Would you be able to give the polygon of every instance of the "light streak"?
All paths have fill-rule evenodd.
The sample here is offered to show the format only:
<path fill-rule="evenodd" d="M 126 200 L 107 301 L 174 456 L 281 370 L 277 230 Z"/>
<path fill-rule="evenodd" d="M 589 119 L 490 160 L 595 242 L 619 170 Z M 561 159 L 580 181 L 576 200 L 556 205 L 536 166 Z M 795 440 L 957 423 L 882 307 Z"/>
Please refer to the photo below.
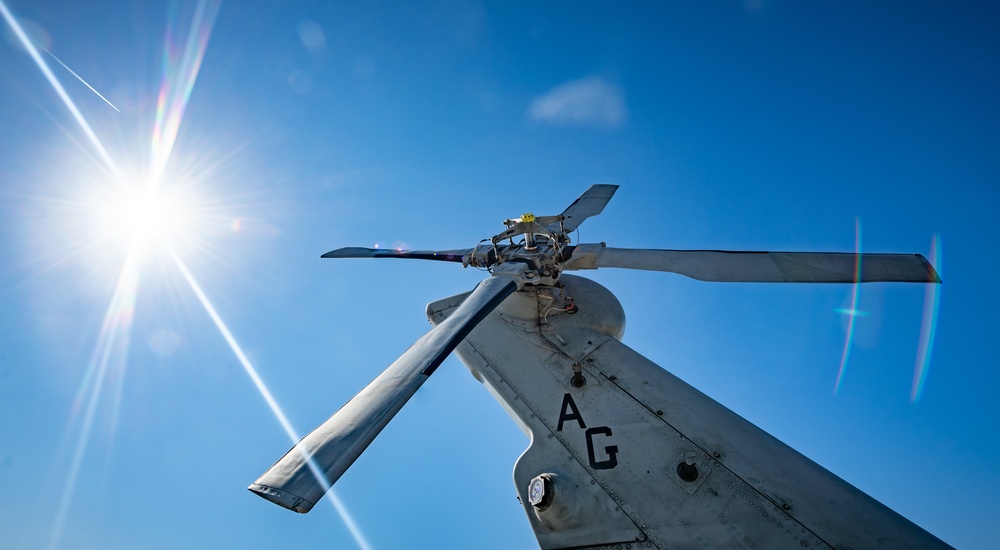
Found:
<path fill-rule="evenodd" d="M 27 35 L 2 0 L 0 0 L 0 12 L 22 44 L 29 53 L 63 102 L 69 110 L 97 151 L 101 158 L 115 177 L 116 182 L 121 182 L 122 178 L 117 166 L 98 138 L 39 53 L 32 41 Z"/>
<path fill-rule="evenodd" d="M 196 82 L 216 17 L 221 6 L 221 2 L 204 0 L 197 3 L 183 50 L 179 52 L 174 47 L 174 31 L 176 15 L 176 4 L 171 5 L 165 40 L 161 84 L 158 96 L 155 121 L 151 143 L 151 160 L 149 184 L 154 189 L 159 185 L 164 171 L 169 161 L 190 95 Z"/>
<path fill-rule="evenodd" d="M 861 244 L 861 229 L 860 220 L 856 217 L 856 266 L 854 283 L 851 304 L 849 308 L 835 310 L 837 311 L 849 315 L 848 328 L 844 343 L 840 365 L 834 391 L 834 395 L 838 394 L 846 373 L 846 367 L 850 357 L 856 320 L 860 313 L 857 308 L 859 299 L 862 263 Z"/>
<path fill-rule="evenodd" d="M 925 299 L 920 338 L 914 370 L 914 374 L 910 398 L 912 403 L 916 403 L 922 395 L 932 355 L 934 345 L 939 307 L 941 284 L 928 283 L 925 293 Z M 940 236 L 936 234 L 932 238 L 930 254 L 931 261 L 940 275 L 941 269 L 941 263 Z"/>
<path fill-rule="evenodd" d="M 120 272 L 118 282 L 103 321 L 100 333 L 73 410 L 77 413 L 85 400 L 86 406 L 81 427 L 49 539 L 49 548 L 56 548 L 62 536 L 84 457 L 89 441 L 94 419 L 109 366 L 113 355 L 120 370 L 124 370 L 129 342 L 139 275 L 136 254 L 136 243 L 133 242 Z M 43 59 L 34 44 L 17 21 L 4 2 L 0 0 L 0 13 L 77 122 L 114 178 L 115 183 L 121 184 L 122 178 L 116 164 L 77 107 Z"/>
<path fill-rule="evenodd" d="M 88 445 L 97 407 L 109 367 L 115 357 L 114 365 L 121 371 L 125 370 L 139 278 L 137 242 L 133 242 L 121 270 L 117 284 L 103 321 L 95 347 L 73 409 L 74 414 L 78 413 L 85 400 L 86 404 L 81 427 L 55 518 L 49 541 L 49 549 L 58 547 L 65 525 L 86 449 Z"/>
<path fill-rule="evenodd" d="M 281 408 L 223 321 L 185 265 L 171 249 L 169 253 L 173 261 L 224 338 L 285 432 L 294 446 L 301 438 L 288 420 Z M 313 474 L 326 491 L 331 503 L 347 527 L 358 546 L 364 550 L 370 550 L 371 546 L 342 502 L 331 488 L 315 461 L 306 456 L 308 463 Z"/>

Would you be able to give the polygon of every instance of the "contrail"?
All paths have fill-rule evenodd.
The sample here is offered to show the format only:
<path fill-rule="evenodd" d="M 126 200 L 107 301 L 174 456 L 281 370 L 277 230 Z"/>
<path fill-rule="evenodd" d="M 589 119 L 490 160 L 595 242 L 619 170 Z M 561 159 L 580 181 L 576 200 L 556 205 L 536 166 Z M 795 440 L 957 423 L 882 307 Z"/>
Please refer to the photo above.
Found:
<path fill-rule="evenodd" d="M 24 31 L 6 5 L 3 0 L 0 0 L 0 13 L 9 25 L 30 55 L 78 123 L 114 176 L 117 184 L 123 181 L 117 166 L 69 96 L 38 52 L 32 41 Z"/>
<path fill-rule="evenodd" d="M 36 46 L 50 56 L 65 69 L 110 106 L 118 112 L 120 112 L 120 110 L 75 72 L 50 51 L 36 41 L 32 40 Z"/>

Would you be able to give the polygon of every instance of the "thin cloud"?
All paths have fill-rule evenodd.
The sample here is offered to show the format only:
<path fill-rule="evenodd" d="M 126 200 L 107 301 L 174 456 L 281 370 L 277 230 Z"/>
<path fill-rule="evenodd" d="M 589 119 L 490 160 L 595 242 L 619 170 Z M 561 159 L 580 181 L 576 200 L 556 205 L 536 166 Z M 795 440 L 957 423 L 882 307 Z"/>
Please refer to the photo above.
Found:
<path fill-rule="evenodd" d="M 547 93 L 534 99 L 529 108 L 529 114 L 533 120 L 560 126 L 585 126 L 609 128 L 618 127 L 625 123 L 628 117 L 628 111 L 621 88 L 598 77 L 594 76 L 566 82 L 553 88 Z"/>

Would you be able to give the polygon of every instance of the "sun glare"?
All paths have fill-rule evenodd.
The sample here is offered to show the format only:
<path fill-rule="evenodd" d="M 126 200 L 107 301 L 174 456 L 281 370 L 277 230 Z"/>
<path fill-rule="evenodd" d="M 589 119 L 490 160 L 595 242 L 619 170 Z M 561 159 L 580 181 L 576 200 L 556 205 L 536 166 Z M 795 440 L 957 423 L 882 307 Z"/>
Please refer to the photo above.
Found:
<path fill-rule="evenodd" d="M 82 413 L 78 425 L 66 430 L 76 441 L 49 538 L 49 548 L 60 547 L 101 404 L 109 400 L 104 384 L 118 383 L 112 394 L 112 433 L 117 419 L 125 372 L 127 368 L 139 282 L 157 286 L 157 278 L 141 277 L 149 272 L 141 260 L 150 245 L 168 253 L 294 444 L 299 439 L 259 376 L 179 256 L 189 257 L 205 244 L 205 229 L 218 226 L 218 202 L 204 201 L 205 182 L 213 179 L 209 173 L 196 171 L 178 179 L 177 174 L 187 172 L 174 150 L 190 95 L 196 81 L 221 2 L 214 0 L 199 0 L 193 8 L 189 29 L 184 32 L 177 9 L 169 10 L 162 76 L 150 144 L 149 166 L 133 173 L 145 176 L 129 179 L 109 153 L 5 4 L 0 0 L 0 14 L 50 83 L 103 161 L 103 172 L 94 179 L 77 170 L 72 177 L 79 184 L 62 189 L 66 195 L 50 202 L 61 212 L 56 226 L 64 229 L 68 249 L 82 247 L 112 254 L 82 254 L 88 258 L 116 257 L 119 249 L 123 250 L 117 283 L 73 410 Z M 361 549 L 371 547 L 342 503 L 331 490 L 330 501 Z M 231 226 L 234 233 L 241 228 L 238 217 Z"/>
<path fill-rule="evenodd" d="M 190 221 L 190 212 L 171 198 L 162 194 L 140 193 L 122 198 L 109 204 L 105 213 L 107 217 L 107 223 L 111 225 L 114 230 L 129 234 L 144 236 L 152 236 L 165 239 L 178 232 Z"/>
<path fill-rule="evenodd" d="M 194 197 L 172 194 L 164 187 L 158 191 L 146 190 L 131 192 L 118 191 L 114 195 L 103 197 L 96 202 L 92 211 L 96 231 L 100 240 L 116 242 L 127 247 L 137 242 L 144 245 L 157 244 L 164 244 L 176 249 L 184 248 L 183 243 L 195 233 L 197 201 Z"/>

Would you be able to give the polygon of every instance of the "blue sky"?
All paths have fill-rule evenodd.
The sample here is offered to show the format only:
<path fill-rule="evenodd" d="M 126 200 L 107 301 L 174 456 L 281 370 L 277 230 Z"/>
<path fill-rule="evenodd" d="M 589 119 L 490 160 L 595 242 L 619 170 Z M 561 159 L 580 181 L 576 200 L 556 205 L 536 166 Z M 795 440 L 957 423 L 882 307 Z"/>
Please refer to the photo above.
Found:
<path fill-rule="evenodd" d="M 471 289 L 483 274 L 451 264 L 319 259 L 320 254 L 340 246 L 469 247 L 501 230 L 501 220 L 524 213 L 557 214 L 593 182 L 622 185 L 604 213 L 581 226 L 580 240 L 624 247 L 843 251 L 866 251 L 923 253 L 935 261 L 944 281 L 936 297 L 920 285 L 872 284 L 861 287 L 850 332 L 854 286 L 709 284 L 668 274 L 606 270 L 586 274 L 617 293 L 629 316 L 624 342 L 956 547 L 992 545 L 1000 480 L 1000 371 L 992 340 L 999 333 L 996 238 L 1000 232 L 997 8 L 987 3 L 778 2 L 660 3 L 623 9 L 607 3 L 228 3 L 66 2 L 2 0 L 80 114 L 73 113 L 4 17 L 0 79 L 0 378 L 0 547 L 129 548 L 317 546 L 530 548 L 535 542 L 511 484 L 511 468 L 528 441 L 456 359 L 449 359 L 334 488 L 355 529 L 327 502 L 304 517 L 273 506 L 245 489 L 292 444 L 274 409 L 301 435 L 323 421 L 427 330 L 425 303 Z M 169 222 L 163 241 L 135 242 L 128 215 L 108 207 L 151 180 L 189 217 Z M 55 62 L 56 56 L 116 108 Z"/>

